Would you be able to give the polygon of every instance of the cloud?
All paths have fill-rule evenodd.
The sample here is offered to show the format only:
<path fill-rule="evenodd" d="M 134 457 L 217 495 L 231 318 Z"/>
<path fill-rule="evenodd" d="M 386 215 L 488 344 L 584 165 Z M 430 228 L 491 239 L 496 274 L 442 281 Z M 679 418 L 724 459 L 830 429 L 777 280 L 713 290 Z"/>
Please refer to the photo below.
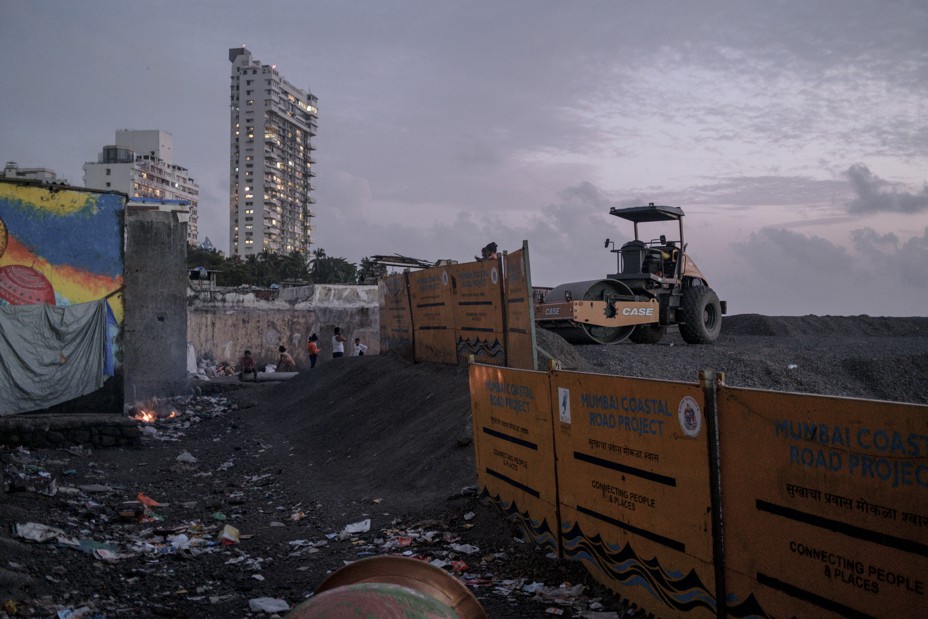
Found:
<path fill-rule="evenodd" d="M 928 211 L 928 183 L 917 193 L 912 193 L 899 190 L 890 183 L 873 174 L 865 164 L 854 164 L 846 172 L 857 197 L 848 204 L 848 212 L 865 214 L 881 212 L 910 213 L 917 213 Z"/>
<path fill-rule="evenodd" d="M 801 314 L 834 315 L 866 314 L 874 316 L 910 316 L 923 314 L 925 293 L 928 283 L 924 277 L 924 264 L 928 263 L 928 227 L 921 234 L 903 243 L 893 234 L 882 234 L 870 228 L 853 230 L 848 248 L 822 238 L 779 228 L 765 228 L 750 235 L 745 242 L 731 244 L 731 251 L 741 257 L 740 268 L 722 275 L 723 289 L 737 291 L 737 296 L 728 298 L 731 314 L 758 313 L 772 315 L 790 315 Z"/>
<path fill-rule="evenodd" d="M 694 186 L 688 189 L 695 195 L 697 202 L 707 204 L 731 204 L 743 207 L 802 205 L 806 207 L 811 204 L 829 204 L 837 191 L 844 191 L 844 183 L 839 181 L 814 179 L 808 176 L 791 176 L 767 175 L 756 176 L 722 177 L 706 183 Z"/>
<path fill-rule="evenodd" d="M 925 266 L 928 262 L 928 228 L 924 229 L 922 236 L 914 236 L 902 244 L 894 233 L 881 234 L 869 228 L 853 230 L 850 243 L 862 262 L 866 262 L 873 277 L 895 282 L 899 287 L 895 296 L 905 298 L 906 294 L 914 290 L 924 298 L 925 291 L 928 290 L 928 280 L 925 276 Z M 912 313 L 924 313 L 923 307 Z"/>

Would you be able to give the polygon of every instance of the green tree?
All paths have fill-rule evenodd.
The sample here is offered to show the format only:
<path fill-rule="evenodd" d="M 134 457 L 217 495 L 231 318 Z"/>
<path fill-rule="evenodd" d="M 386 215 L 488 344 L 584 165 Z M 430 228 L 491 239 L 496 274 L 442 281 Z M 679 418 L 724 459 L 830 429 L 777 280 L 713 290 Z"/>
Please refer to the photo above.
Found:
<path fill-rule="evenodd" d="M 199 247 L 187 245 L 187 253 L 186 262 L 188 269 L 196 268 L 201 266 L 209 270 L 217 270 L 223 267 L 225 260 L 221 254 L 217 252 L 201 249 Z"/>
<path fill-rule="evenodd" d="M 358 271 L 358 283 L 368 285 L 375 284 L 387 274 L 387 267 L 367 257 L 361 258 L 361 265 Z"/>
<path fill-rule="evenodd" d="M 283 280 L 298 281 L 310 281 L 310 273 L 308 264 L 305 255 L 299 251 L 293 251 L 288 255 L 281 258 L 280 271 Z"/>
<path fill-rule="evenodd" d="M 224 287 L 236 287 L 253 283 L 253 275 L 251 271 L 239 256 L 233 256 L 226 259 L 217 276 L 217 285 Z"/>
<path fill-rule="evenodd" d="M 346 284 L 357 283 L 357 266 L 344 258 L 327 256 L 324 249 L 320 248 L 313 251 L 313 258 L 310 262 L 310 271 L 311 281 L 315 283 Z"/>
<path fill-rule="evenodd" d="M 310 269 L 303 252 L 295 251 L 287 255 L 278 254 L 265 250 L 258 254 L 251 254 L 243 258 L 237 255 L 224 258 L 217 252 L 211 252 L 188 246 L 187 261 L 188 270 L 201 266 L 212 271 L 218 271 L 216 281 L 218 286 L 233 287 L 244 285 L 267 287 L 287 281 L 312 281 Z M 343 277 L 344 266 L 338 266 L 335 270 L 339 275 L 326 277 Z M 332 265 L 327 265 L 322 268 L 327 273 L 333 271 Z M 325 259 L 323 250 L 321 256 Z"/>

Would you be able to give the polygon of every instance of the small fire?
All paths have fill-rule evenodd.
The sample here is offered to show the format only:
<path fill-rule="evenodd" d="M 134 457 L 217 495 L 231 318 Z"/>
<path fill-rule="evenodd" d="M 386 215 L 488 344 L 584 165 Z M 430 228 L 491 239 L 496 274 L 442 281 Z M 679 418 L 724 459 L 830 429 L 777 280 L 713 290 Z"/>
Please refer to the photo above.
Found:
<path fill-rule="evenodd" d="M 154 413 L 150 411 L 140 410 L 137 414 L 133 416 L 134 419 L 147 423 L 154 423 L 158 417 Z"/>
<path fill-rule="evenodd" d="M 167 417 L 167 419 L 173 419 L 177 417 L 178 415 L 179 414 L 175 411 L 173 409 Z"/>

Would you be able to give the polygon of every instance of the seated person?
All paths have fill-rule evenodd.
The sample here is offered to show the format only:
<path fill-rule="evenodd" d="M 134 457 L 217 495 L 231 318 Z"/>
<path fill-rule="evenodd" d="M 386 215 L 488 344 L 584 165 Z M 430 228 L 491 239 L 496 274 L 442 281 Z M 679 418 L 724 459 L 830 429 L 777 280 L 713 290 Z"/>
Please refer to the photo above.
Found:
<path fill-rule="evenodd" d="M 243 355 L 240 360 L 239 364 L 240 370 L 239 376 L 240 380 L 244 381 L 247 374 L 253 374 L 255 383 L 257 380 L 257 369 L 254 357 L 252 355 L 250 350 L 245 350 Z"/>

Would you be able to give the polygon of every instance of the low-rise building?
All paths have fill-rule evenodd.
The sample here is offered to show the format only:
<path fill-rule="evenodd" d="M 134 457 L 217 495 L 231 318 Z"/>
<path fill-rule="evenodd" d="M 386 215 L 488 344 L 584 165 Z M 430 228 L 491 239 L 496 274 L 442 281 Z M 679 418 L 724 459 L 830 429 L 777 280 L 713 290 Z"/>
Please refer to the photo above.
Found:
<path fill-rule="evenodd" d="M 176 200 L 185 201 L 189 212 L 187 235 L 188 244 L 196 245 L 198 237 L 198 202 L 199 188 L 187 169 L 173 163 L 173 137 L 169 132 L 158 130 L 117 130 L 114 144 L 104 146 L 96 161 L 84 163 L 84 186 L 93 189 L 119 191 L 127 194 L 130 199 Z"/>

